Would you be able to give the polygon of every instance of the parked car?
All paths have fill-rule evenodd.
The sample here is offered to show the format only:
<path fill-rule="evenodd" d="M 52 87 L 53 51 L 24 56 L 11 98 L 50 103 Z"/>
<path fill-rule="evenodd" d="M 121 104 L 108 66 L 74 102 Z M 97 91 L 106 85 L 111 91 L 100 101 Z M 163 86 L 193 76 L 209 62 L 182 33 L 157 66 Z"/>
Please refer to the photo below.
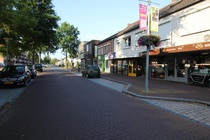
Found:
<path fill-rule="evenodd" d="M 7 65 L 9 66 L 5 66 L 0 72 L 0 83 L 1 87 L 3 85 L 7 85 L 26 86 L 29 81 L 30 83 L 31 79 L 31 75 L 30 71 L 26 65 Z"/>
<path fill-rule="evenodd" d="M 31 74 L 31 78 L 34 79 L 37 75 L 37 71 L 34 66 L 35 65 L 27 65 L 29 70 L 30 70 Z"/>
<path fill-rule="evenodd" d="M 100 78 L 101 74 L 99 67 L 95 65 L 89 65 L 85 66 L 85 68 L 86 69 L 82 70 L 82 76 L 85 77 L 89 78 L 90 77 L 95 77 Z"/>
<path fill-rule="evenodd" d="M 34 65 L 36 70 L 42 72 L 43 72 L 43 68 L 42 64 L 36 64 Z"/>

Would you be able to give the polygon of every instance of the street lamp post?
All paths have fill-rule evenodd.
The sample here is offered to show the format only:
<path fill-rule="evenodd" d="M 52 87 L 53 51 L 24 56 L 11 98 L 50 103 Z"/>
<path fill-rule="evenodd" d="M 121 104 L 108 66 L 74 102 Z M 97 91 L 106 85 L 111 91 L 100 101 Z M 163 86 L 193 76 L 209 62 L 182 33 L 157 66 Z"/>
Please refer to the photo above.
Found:
<path fill-rule="evenodd" d="M 148 44 L 147 48 L 146 57 L 146 73 L 145 77 L 146 75 L 145 80 L 145 89 L 148 93 L 148 83 L 149 75 L 148 77 L 149 73 L 149 55 L 150 47 Z M 148 22 L 147 27 L 147 35 L 150 35 L 150 4 L 151 2 L 152 1 L 148 0 L 148 4 L 147 19 L 147 24 Z"/>
<path fill-rule="evenodd" d="M 147 15 L 146 15 L 144 10 L 146 9 L 143 9 L 143 12 L 141 11 L 139 11 L 142 12 L 142 15 L 141 15 L 141 13 L 140 14 L 141 16 L 140 17 L 142 20 L 142 21 L 145 19 L 141 18 L 144 17 L 145 14 L 146 18 L 147 16 L 146 21 L 147 19 L 146 24 L 148 26 L 142 25 L 142 29 L 141 27 L 140 30 L 145 30 L 147 31 L 147 35 L 149 36 L 151 32 L 151 27 L 150 23 L 151 25 L 150 16 L 151 16 L 150 9 L 150 5 L 152 4 L 159 5 L 156 3 L 150 1 L 152 0 L 138 0 L 143 2 L 146 3 L 147 3 L 147 9 L 146 7 L 147 12 L 146 10 Z M 146 47 L 146 65 L 145 80 L 145 90 L 147 93 L 149 89 L 148 88 L 149 71 L 149 53 L 151 49 L 151 45 L 147 44 Z M 146 27 L 148 28 L 143 28 Z"/>

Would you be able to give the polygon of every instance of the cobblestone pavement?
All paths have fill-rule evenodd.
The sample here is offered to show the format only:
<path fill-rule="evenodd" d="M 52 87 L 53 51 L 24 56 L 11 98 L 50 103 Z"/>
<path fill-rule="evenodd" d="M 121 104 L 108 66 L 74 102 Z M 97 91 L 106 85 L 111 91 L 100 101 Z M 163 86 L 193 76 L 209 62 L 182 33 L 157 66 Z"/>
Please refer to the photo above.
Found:
<path fill-rule="evenodd" d="M 146 102 L 155 106 L 171 112 L 182 117 L 186 118 L 206 126 L 209 127 L 210 127 L 210 107 L 208 106 L 202 105 L 200 104 L 181 102 L 174 101 L 160 100 L 144 99 L 138 98 L 138 100 L 143 100 Z M 88 79 L 91 81 L 107 87 L 118 91 L 122 91 L 125 86 L 124 84 L 119 83 L 112 81 L 107 80 L 102 78 L 97 79 L 97 78 Z M 77 74 L 75 75 L 80 76 L 82 75 L 77 73 Z"/>
<path fill-rule="evenodd" d="M 205 106 L 200 104 L 186 103 L 182 102 L 168 101 L 156 100 L 146 99 L 142 99 L 145 101 L 151 104 L 159 107 L 174 113 L 182 117 L 184 117 L 193 121 L 206 125 L 208 127 L 210 127 L 210 108 L 209 106 Z"/>

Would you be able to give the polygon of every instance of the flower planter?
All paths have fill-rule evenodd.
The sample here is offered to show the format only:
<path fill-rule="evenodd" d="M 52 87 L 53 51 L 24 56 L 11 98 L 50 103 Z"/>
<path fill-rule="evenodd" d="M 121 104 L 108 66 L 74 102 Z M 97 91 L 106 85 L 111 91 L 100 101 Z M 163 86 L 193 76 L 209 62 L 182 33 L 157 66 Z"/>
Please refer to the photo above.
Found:
<path fill-rule="evenodd" d="M 161 44 L 160 39 L 162 38 L 158 35 L 154 35 L 153 34 L 149 35 L 144 35 L 139 38 L 138 43 L 139 46 L 148 46 L 146 47 L 152 46 L 156 47 L 160 46 L 160 42 Z"/>

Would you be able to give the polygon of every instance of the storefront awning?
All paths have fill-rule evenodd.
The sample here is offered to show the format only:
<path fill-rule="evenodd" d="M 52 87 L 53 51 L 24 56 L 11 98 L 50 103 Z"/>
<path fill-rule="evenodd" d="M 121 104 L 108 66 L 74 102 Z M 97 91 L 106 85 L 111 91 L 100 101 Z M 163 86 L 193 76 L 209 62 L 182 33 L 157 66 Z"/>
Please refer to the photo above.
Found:
<path fill-rule="evenodd" d="M 206 50 L 210 50 L 210 42 L 204 42 L 202 43 L 190 44 L 178 46 L 170 47 L 166 48 L 162 48 L 162 52 L 165 53 L 175 53 L 186 52 L 195 51 Z"/>

